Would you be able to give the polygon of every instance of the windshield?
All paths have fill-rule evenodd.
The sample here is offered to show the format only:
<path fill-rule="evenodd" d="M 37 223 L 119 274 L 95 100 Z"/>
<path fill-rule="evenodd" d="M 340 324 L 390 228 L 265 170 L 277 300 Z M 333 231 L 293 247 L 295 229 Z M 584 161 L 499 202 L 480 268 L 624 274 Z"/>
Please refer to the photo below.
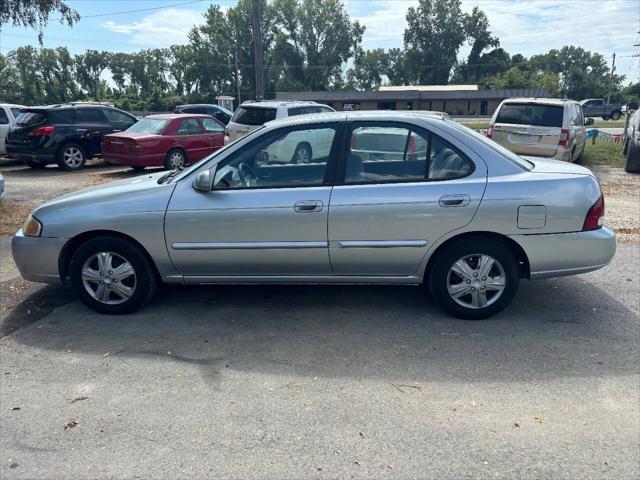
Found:
<path fill-rule="evenodd" d="M 537 104 L 523 103 L 505 103 L 501 108 L 496 119 L 496 123 L 525 125 L 562 128 L 564 110 L 563 106 Z"/>
<path fill-rule="evenodd" d="M 126 130 L 127 132 L 136 133 L 161 134 L 165 128 L 169 121 L 165 119 L 143 118 L 133 125 Z"/>
<path fill-rule="evenodd" d="M 487 146 L 527 171 L 531 171 L 535 167 L 533 163 L 517 155 L 509 150 L 472 129 L 465 126 L 453 120 L 445 119 L 451 125 L 467 134 L 469 134 Z"/>

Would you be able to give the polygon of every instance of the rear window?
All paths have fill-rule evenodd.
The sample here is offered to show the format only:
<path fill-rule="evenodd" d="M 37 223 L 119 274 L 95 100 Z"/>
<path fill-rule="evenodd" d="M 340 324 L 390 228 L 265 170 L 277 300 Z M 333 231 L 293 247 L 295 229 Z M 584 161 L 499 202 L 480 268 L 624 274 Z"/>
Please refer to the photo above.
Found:
<path fill-rule="evenodd" d="M 143 118 L 139 121 L 130 127 L 125 131 L 130 132 L 139 133 L 156 134 L 161 134 L 164 130 L 167 124 L 168 124 L 168 120 L 162 119 Z"/>
<path fill-rule="evenodd" d="M 244 107 L 240 106 L 236 111 L 231 121 L 235 123 L 246 125 L 262 125 L 268 121 L 275 120 L 276 116 L 277 110 L 273 108 L 255 107 Z"/>
<path fill-rule="evenodd" d="M 46 119 L 46 115 L 44 113 L 36 112 L 31 112 L 29 111 L 27 112 L 20 113 L 16 120 L 16 124 L 22 126 L 30 126 L 35 125 L 41 123 Z"/>
<path fill-rule="evenodd" d="M 505 103 L 502 107 L 496 119 L 496 123 L 501 123 L 527 125 L 549 127 L 562 127 L 564 108 L 563 106 L 532 104 Z"/>

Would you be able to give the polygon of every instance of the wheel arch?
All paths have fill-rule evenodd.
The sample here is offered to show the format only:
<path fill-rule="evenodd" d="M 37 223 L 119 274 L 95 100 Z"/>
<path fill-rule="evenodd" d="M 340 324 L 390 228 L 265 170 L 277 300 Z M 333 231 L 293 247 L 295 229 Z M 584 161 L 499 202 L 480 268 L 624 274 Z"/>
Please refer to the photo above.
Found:
<path fill-rule="evenodd" d="M 110 230 L 91 230 L 79 234 L 69 239 L 62 249 L 58 259 L 58 267 L 60 278 L 63 282 L 68 277 L 71 260 L 73 255 L 82 244 L 94 238 L 105 236 L 110 237 L 116 237 L 130 242 L 134 244 L 142 250 L 152 265 L 157 279 L 161 278 L 157 266 L 155 262 L 144 246 L 134 238 L 121 232 Z"/>
<path fill-rule="evenodd" d="M 428 279 L 431 270 L 439 254 L 451 245 L 458 242 L 474 238 L 481 238 L 501 242 L 512 254 L 516 260 L 518 269 L 520 273 L 521 278 L 530 278 L 530 265 L 528 257 L 525 251 L 516 241 L 505 235 L 493 232 L 483 231 L 472 231 L 458 234 L 451 237 L 440 243 L 430 255 L 423 276 L 423 282 Z"/>

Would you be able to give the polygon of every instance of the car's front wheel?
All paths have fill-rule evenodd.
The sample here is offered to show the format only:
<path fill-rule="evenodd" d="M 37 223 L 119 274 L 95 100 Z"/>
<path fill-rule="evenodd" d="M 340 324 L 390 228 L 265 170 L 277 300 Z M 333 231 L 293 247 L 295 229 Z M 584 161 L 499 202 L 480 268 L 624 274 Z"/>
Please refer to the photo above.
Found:
<path fill-rule="evenodd" d="M 429 275 L 429 287 L 434 298 L 450 315 L 465 319 L 484 319 L 501 311 L 509 305 L 516 293 L 519 281 L 519 273 L 516 261 L 509 249 L 500 242 L 478 237 L 472 237 L 453 243 L 437 254 Z"/>
<path fill-rule="evenodd" d="M 154 268 L 145 252 L 133 242 L 117 237 L 104 236 L 91 239 L 80 246 L 73 256 L 69 270 L 72 284 L 77 294 L 86 305 L 99 312 L 109 314 L 119 314 L 132 312 L 140 308 L 152 298 L 157 284 Z"/>

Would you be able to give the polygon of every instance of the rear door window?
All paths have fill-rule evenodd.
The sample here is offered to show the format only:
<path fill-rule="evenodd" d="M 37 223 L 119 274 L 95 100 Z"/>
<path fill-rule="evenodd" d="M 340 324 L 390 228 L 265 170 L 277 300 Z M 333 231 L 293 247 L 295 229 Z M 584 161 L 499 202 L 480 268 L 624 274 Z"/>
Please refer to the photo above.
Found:
<path fill-rule="evenodd" d="M 275 108 L 240 106 L 232 118 L 232 122 L 245 125 L 251 125 L 253 126 L 262 125 L 268 121 L 275 120 L 277 111 Z"/>
<path fill-rule="evenodd" d="M 564 107 L 554 105 L 506 103 L 502 107 L 496 119 L 496 123 L 501 123 L 561 128 L 563 120 Z"/>
<path fill-rule="evenodd" d="M 116 110 L 108 109 L 103 110 L 103 111 L 109 121 L 109 122 L 119 124 L 132 124 L 136 122 L 132 118 L 125 114 Z"/>
<path fill-rule="evenodd" d="M 76 110 L 76 123 L 106 123 L 106 118 L 100 109 L 88 108 L 80 108 Z"/>
<path fill-rule="evenodd" d="M 20 114 L 16 120 L 16 124 L 20 126 L 29 126 L 36 125 L 45 121 L 47 117 L 44 113 L 27 111 Z"/>
<path fill-rule="evenodd" d="M 7 114 L 4 108 L 0 108 L 0 125 L 8 124 L 9 123 L 9 119 Z"/>
<path fill-rule="evenodd" d="M 193 135 L 202 133 L 199 123 L 197 119 L 186 119 L 182 121 L 178 130 L 178 135 Z"/>

